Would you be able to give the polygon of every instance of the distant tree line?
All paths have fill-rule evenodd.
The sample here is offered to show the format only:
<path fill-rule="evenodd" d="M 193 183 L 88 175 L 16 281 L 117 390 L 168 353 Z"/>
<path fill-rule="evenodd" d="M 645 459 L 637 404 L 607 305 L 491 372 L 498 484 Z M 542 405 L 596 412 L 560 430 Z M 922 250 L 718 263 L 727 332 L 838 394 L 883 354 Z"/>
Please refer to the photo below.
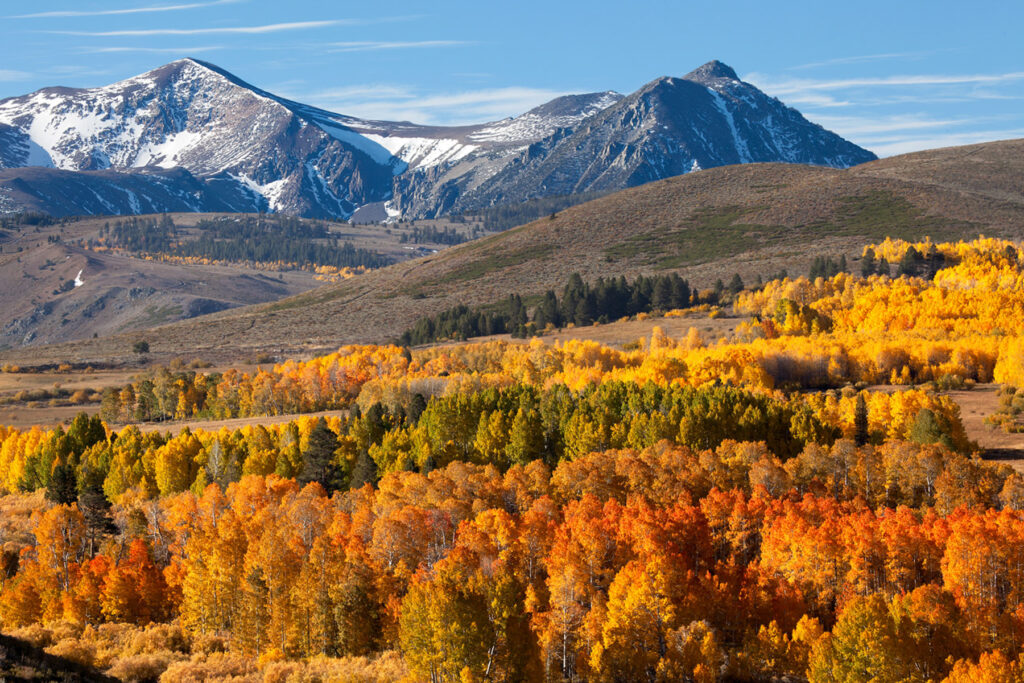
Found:
<path fill-rule="evenodd" d="M 407 346 L 451 339 L 463 340 L 472 337 L 506 333 L 519 338 L 536 335 L 547 327 L 561 328 L 571 324 L 578 326 L 608 322 L 639 313 L 685 308 L 691 306 L 693 293 L 689 283 L 676 274 L 649 277 L 639 276 L 630 284 L 623 275 L 617 278 L 599 278 L 595 284 L 586 283 L 578 273 L 574 273 L 558 297 L 554 290 L 548 290 L 529 316 L 520 294 L 512 294 L 499 306 L 471 308 L 462 304 L 430 317 L 422 318 L 401 336 L 401 343 Z"/>
<path fill-rule="evenodd" d="M 923 252 L 912 246 L 907 249 L 897 265 L 896 276 L 921 277 L 927 279 L 932 279 L 938 271 L 946 266 L 946 259 L 944 255 L 936 250 L 933 244 Z M 883 257 L 878 259 L 873 249 L 868 248 L 861 263 L 861 274 L 865 277 L 876 274 L 891 276 L 891 264 Z"/>
<path fill-rule="evenodd" d="M 483 209 L 478 214 L 482 220 L 486 230 L 492 232 L 503 231 L 532 221 L 547 216 L 551 216 L 564 209 L 604 196 L 608 192 L 588 192 L 576 194 L 533 199 L 517 204 L 502 205 Z"/>
<path fill-rule="evenodd" d="M 946 258 L 932 246 L 923 252 L 912 246 L 908 248 L 896 266 L 895 276 L 921 277 L 927 279 L 932 279 L 938 271 L 946 266 Z M 848 272 L 847 258 L 843 255 L 836 260 L 831 256 L 820 256 L 816 257 L 809 271 L 809 278 L 813 280 L 819 277 L 830 278 L 841 272 Z M 880 275 L 893 276 L 892 265 L 884 257 L 878 258 L 874 250 L 868 247 L 861 262 L 860 271 L 862 276 Z M 1016 250 L 1011 256 L 1016 257 Z"/>
<path fill-rule="evenodd" d="M 24 212 L 18 213 L 0 215 L 0 228 L 14 228 L 20 226 L 34 226 L 39 227 L 60 224 L 64 224 L 69 220 L 66 218 L 58 218 L 46 213 L 36 212 Z"/>
<path fill-rule="evenodd" d="M 235 217 L 201 220 L 194 228 L 200 232 L 199 238 L 190 239 L 176 226 L 170 216 L 164 215 L 159 218 L 130 218 L 105 225 L 100 233 L 114 246 L 137 252 L 228 261 L 249 261 L 261 263 L 285 262 L 299 265 L 378 268 L 392 262 L 387 256 L 333 238 L 324 223 L 305 221 L 285 215 L 261 216 L 240 215 Z"/>
<path fill-rule="evenodd" d="M 838 261 L 834 261 L 831 256 L 824 257 L 820 256 L 816 257 L 809 271 L 809 279 L 814 280 L 819 277 L 827 279 L 833 277 L 839 273 L 848 271 L 847 261 L 845 255 L 841 255 Z"/>
<path fill-rule="evenodd" d="M 420 227 L 415 225 L 410 233 L 403 233 L 400 238 L 401 243 L 412 243 L 416 244 L 425 243 L 456 245 L 475 239 L 483 233 L 475 226 L 468 234 L 449 227 L 439 229 L 433 226 Z"/>

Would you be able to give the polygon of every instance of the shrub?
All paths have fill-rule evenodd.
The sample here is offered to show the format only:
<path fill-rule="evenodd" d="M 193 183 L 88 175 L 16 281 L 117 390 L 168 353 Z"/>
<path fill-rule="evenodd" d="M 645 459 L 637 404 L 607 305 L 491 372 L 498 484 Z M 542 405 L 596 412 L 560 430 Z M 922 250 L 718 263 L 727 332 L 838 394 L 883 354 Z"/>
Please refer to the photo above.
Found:
<path fill-rule="evenodd" d="M 76 638 L 69 638 L 60 641 L 56 644 L 45 649 L 47 653 L 70 660 L 87 667 L 94 667 L 96 656 L 96 644 L 82 641 Z"/>
<path fill-rule="evenodd" d="M 107 670 L 106 674 L 127 682 L 137 682 L 155 680 L 172 664 L 183 659 L 185 655 L 167 651 L 158 653 L 148 653 L 120 658 Z"/>
<path fill-rule="evenodd" d="M 216 652 L 215 653 L 194 655 L 190 660 L 171 663 L 160 678 L 161 683 L 200 683 L 204 681 L 230 681 L 234 683 L 258 683 L 264 679 L 257 670 L 255 659 L 241 654 Z"/>

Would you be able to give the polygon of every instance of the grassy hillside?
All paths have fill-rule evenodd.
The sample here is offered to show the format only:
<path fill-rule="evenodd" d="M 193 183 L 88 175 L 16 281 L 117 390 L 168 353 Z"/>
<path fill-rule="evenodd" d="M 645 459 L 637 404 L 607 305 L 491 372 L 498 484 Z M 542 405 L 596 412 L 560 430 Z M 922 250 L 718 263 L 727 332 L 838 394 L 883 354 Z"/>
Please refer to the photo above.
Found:
<path fill-rule="evenodd" d="M 848 170 L 777 164 L 755 164 L 718 168 L 660 181 L 606 196 L 509 231 L 268 304 L 230 310 L 137 333 L 0 354 L 0 360 L 25 364 L 54 360 L 118 361 L 130 358 L 133 341 L 146 338 L 156 359 L 185 354 L 219 361 L 265 353 L 276 355 L 300 355 L 350 342 L 383 341 L 394 337 L 423 315 L 435 313 L 457 303 L 480 304 L 495 301 L 515 291 L 526 296 L 561 286 L 572 272 L 580 272 L 585 279 L 676 270 L 702 288 L 738 272 L 747 282 L 779 272 L 804 273 L 815 256 L 845 254 L 852 262 L 865 242 L 887 237 L 950 239 L 981 234 L 1024 238 L 1024 139 L 931 151 L 882 160 Z"/>

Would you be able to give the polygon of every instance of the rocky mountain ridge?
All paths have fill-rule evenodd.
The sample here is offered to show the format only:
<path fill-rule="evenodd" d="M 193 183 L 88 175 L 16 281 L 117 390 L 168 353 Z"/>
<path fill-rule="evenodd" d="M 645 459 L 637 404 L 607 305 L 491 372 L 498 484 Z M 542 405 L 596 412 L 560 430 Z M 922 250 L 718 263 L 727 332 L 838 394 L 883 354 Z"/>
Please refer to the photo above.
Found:
<path fill-rule="evenodd" d="M 442 127 L 358 119 L 278 97 L 249 84 L 217 66 L 194 59 L 183 59 L 106 87 L 91 89 L 47 88 L 28 95 L 0 100 L 0 169 L 0 210 L 34 209 L 58 214 L 135 213 L 142 211 L 276 211 L 311 217 L 349 218 L 358 208 L 381 204 L 388 216 L 430 217 L 550 195 L 623 188 L 700 169 L 736 163 L 775 161 L 844 167 L 875 159 L 873 154 L 808 121 L 796 111 L 739 79 L 731 68 L 715 60 L 681 78 L 659 78 L 627 97 L 611 91 L 560 97 L 514 118 L 472 126 Z"/>

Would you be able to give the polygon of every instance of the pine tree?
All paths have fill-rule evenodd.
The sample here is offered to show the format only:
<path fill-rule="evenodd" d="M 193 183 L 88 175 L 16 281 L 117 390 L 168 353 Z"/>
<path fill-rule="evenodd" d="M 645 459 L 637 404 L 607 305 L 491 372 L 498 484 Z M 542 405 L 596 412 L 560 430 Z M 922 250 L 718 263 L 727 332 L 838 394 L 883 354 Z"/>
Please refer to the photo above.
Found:
<path fill-rule="evenodd" d="M 329 492 L 337 489 L 339 485 L 340 473 L 335 457 L 335 452 L 340 444 L 334 432 L 330 430 L 325 419 L 321 417 L 314 426 L 309 436 L 307 448 L 302 452 L 302 468 L 297 480 L 303 484 L 317 482 Z"/>
<path fill-rule="evenodd" d="M 820 277 L 826 277 L 826 265 L 823 257 L 817 256 L 813 262 L 809 272 L 809 279 L 814 280 Z"/>
<path fill-rule="evenodd" d="M 105 535 L 113 533 L 117 530 L 111 514 L 112 507 L 103 490 L 104 475 L 100 470 L 92 468 L 84 468 L 81 473 L 78 490 L 78 506 L 84 520 L 87 529 L 89 540 L 89 556 L 94 555 L 97 539 Z"/>
<path fill-rule="evenodd" d="M 418 423 L 421 415 L 426 409 L 427 405 L 427 401 L 423 394 L 419 393 L 415 393 L 411 399 L 407 415 L 407 420 L 408 424 L 414 425 Z"/>
<path fill-rule="evenodd" d="M 879 259 L 877 266 L 877 273 L 886 276 L 890 276 L 890 265 L 887 259 L 883 257 L 884 258 Z"/>
<path fill-rule="evenodd" d="M 673 274 L 672 279 L 672 304 L 673 308 L 687 308 L 690 304 L 690 288 L 689 283 L 677 274 Z"/>
<path fill-rule="evenodd" d="M 861 274 L 864 278 L 869 276 L 877 273 L 878 271 L 874 250 L 869 248 L 866 251 L 861 263 Z"/>
<path fill-rule="evenodd" d="M 858 394 L 855 407 L 854 428 L 854 440 L 857 446 L 863 446 L 868 442 L 869 436 L 868 410 L 863 394 Z"/>
<path fill-rule="evenodd" d="M 671 309 L 672 303 L 672 288 L 670 280 L 664 277 L 659 277 L 655 284 L 652 296 L 651 306 L 654 310 L 663 311 L 667 311 Z"/>
<path fill-rule="evenodd" d="M 596 317 L 596 312 L 592 295 L 588 294 L 579 299 L 575 310 L 574 319 L 575 324 L 579 326 L 588 325 L 592 323 Z"/>
<path fill-rule="evenodd" d="M 741 277 L 738 273 L 735 273 L 730 281 L 728 289 L 731 294 L 735 296 L 736 295 L 743 291 L 744 287 L 743 281 Z"/>
<path fill-rule="evenodd" d="M 55 466 L 46 489 L 46 498 L 59 505 L 69 505 L 77 501 L 77 491 L 76 476 L 73 468 L 69 465 L 61 463 Z"/>
<path fill-rule="evenodd" d="M 356 490 L 368 484 L 375 485 L 379 480 L 379 476 L 376 464 L 370 456 L 364 451 L 358 455 L 352 471 L 349 486 L 350 490 Z"/>
<path fill-rule="evenodd" d="M 715 281 L 714 287 L 714 303 L 719 303 L 723 294 L 725 290 L 725 286 L 722 280 L 720 278 Z"/>
<path fill-rule="evenodd" d="M 920 253 L 913 247 L 909 247 L 904 254 L 899 264 L 897 274 L 901 276 L 905 275 L 911 277 L 918 274 L 924 259 Z"/>

